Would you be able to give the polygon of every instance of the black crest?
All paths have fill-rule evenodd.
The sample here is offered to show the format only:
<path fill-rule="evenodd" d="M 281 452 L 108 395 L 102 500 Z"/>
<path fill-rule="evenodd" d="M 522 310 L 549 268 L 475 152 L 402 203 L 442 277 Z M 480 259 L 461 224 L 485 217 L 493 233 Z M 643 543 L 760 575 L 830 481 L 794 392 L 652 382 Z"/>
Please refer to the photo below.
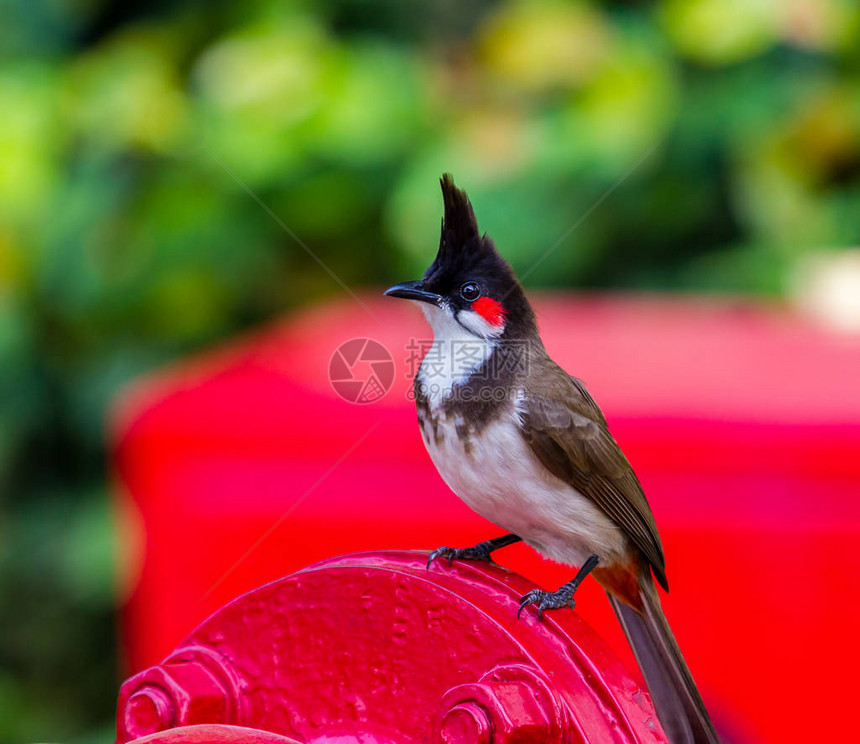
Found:
<path fill-rule="evenodd" d="M 511 268 L 498 252 L 489 236 L 480 233 L 472 206 L 466 193 L 455 186 L 452 175 L 445 173 L 440 180 L 444 206 L 439 249 L 436 258 L 425 274 L 423 281 L 424 287 L 456 301 L 455 296 L 458 288 L 464 281 L 475 281 L 479 283 L 484 293 L 500 301 L 507 310 L 511 335 L 534 326 L 533 313 Z"/>
<path fill-rule="evenodd" d="M 475 251 L 482 243 L 473 209 L 467 194 L 463 190 L 456 188 L 451 174 L 445 173 L 440 180 L 444 205 L 444 215 L 442 219 L 439 253 L 437 260 L 446 263 L 454 259 L 461 250 Z"/>
<path fill-rule="evenodd" d="M 439 250 L 435 260 L 427 273 L 428 278 L 442 269 L 449 273 L 456 273 L 461 269 L 477 263 L 483 258 L 497 254 L 492 243 L 486 235 L 481 236 L 473 209 L 466 192 L 456 187 L 451 174 L 445 173 L 440 180 L 444 205 L 444 215 L 442 219 Z"/>

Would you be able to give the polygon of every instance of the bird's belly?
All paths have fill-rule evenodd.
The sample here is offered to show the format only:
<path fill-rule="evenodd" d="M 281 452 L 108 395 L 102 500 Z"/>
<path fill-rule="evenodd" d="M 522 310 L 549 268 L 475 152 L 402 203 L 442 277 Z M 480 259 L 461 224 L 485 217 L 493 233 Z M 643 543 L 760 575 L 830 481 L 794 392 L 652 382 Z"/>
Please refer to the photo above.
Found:
<path fill-rule="evenodd" d="M 519 536 L 548 558 L 565 564 L 580 565 L 592 554 L 597 554 L 603 565 L 626 561 L 629 549 L 626 537 L 594 503 L 548 471 L 532 452 L 511 414 L 477 432 L 464 434 L 462 425 L 458 429 L 456 421 L 439 417 L 436 428 L 421 426 L 425 444 L 438 471 L 449 487 L 472 509 L 503 529 Z"/>

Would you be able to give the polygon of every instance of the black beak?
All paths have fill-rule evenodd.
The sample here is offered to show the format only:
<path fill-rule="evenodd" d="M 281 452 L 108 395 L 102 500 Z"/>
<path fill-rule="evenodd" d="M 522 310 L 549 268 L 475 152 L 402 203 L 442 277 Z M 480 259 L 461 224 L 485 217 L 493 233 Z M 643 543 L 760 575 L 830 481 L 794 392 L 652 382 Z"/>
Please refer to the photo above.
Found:
<path fill-rule="evenodd" d="M 443 300 L 440 295 L 424 290 L 421 280 L 417 281 L 406 282 L 392 286 L 385 291 L 383 295 L 387 296 L 407 299 L 427 302 L 434 305 L 439 306 Z"/>

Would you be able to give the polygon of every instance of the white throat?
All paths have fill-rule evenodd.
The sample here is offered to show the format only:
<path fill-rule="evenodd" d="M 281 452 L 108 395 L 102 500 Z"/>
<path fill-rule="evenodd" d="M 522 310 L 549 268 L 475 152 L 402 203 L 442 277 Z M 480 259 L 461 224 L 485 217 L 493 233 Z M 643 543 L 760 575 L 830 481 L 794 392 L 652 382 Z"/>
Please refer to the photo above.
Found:
<path fill-rule="evenodd" d="M 433 331 L 434 339 L 421 364 L 417 376 L 417 380 L 427 398 L 431 408 L 436 408 L 445 398 L 450 397 L 455 387 L 464 383 L 492 354 L 498 343 L 495 339 L 478 336 L 467 330 L 456 321 L 449 310 L 424 303 L 419 303 Z"/>

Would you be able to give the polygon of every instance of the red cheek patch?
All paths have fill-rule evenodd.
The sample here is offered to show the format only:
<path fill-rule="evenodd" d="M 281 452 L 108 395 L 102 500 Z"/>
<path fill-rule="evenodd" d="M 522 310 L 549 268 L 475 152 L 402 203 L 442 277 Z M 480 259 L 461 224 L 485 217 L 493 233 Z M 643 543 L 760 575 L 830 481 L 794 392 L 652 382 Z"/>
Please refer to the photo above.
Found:
<path fill-rule="evenodd" d="M 499 326 L 504 324 L 505 316 L 506 312 L 501 303 L 489 297 L 482 297 L 473 302 L 471 309 L 475 311 L 493 326 Z"/>

